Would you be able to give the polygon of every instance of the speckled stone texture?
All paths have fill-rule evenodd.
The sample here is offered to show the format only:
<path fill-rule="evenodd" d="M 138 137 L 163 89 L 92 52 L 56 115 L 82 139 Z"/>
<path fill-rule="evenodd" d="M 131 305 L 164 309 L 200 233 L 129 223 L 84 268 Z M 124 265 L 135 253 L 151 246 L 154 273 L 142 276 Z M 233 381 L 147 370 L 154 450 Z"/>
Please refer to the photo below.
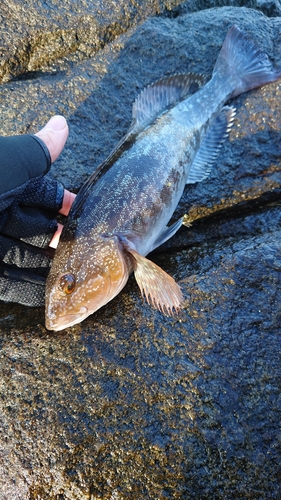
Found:
<path fill-rule="evenodd" d="M 81 324 L 57 334 L 44 330 L 44 308 L 33 309 L 0 303 L 0 500 L 20 500 L 227 499 L 277 499 L 281 497 L 280 445 L 281 323 L 281 217 L 280 206 L 281 184 L 281 82 L 239 96 L 233 102 L 237 112 L 234 125 L 209 179 L 186 189 L 174 217 L 188 213 L 192 228 L 185 228 L 150 257 L 181 284 L 186 299 L 183 311 L 173 318 L 166 318 L 143 302 L 134 277 L 115 299 Z M 70 136 L 64 151 L 50 172 L 71 189 L 77 189 L 127 130 L 131 117 L 132 101 L 145 86 L 168 74 L 191 71 L 210 75 L 227 30 L 235 23 L 244 30 L 264 49 L 276 66 L 281 67 L 281 14 L 279 2 L 230 2 L 238 7 L 223 6 L 226 2 L 205 2 L 197 0 L 177 6 L 178 2 L 95 2 L 97 11 L 93 14 L 92 2 L 44 2 L 44 8 L 34 4 L 32 21 L 28 22 L 27 2 L 2 2 L 0 10 L 8 28 L 1 37 L 6 56 L 1 59 L 0 113 L 2 134 L 34 132 L 54 113 L 65 113 L 70 125 Z"/>

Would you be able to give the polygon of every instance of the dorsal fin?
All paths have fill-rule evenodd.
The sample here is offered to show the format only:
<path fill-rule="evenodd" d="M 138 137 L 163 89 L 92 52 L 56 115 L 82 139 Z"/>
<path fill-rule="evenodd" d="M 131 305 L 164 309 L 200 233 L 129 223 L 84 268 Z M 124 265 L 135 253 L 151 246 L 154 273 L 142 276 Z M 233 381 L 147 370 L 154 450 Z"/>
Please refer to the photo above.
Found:
<path fill-rule="evenodd" d="M 138 96 L 134 102 L 132 111 L 133 121 L 127 133 L 121 140 L 106 159 L 99 165 L 95 171 L 81 188 L 75 200 L 70 213 L 70 218 L 75 218 L 79 216 L 81 207 L 83 206 L 86 195 L 101 174 L 105 172 L 126 146 L 133 139 L 135 135 L 152 123 L 159 116 L 178 102 L 197 91 L 205 82 L 205 78 L 198 74 L 189 73 L 187 74 L 180 74 L 169 76 L 158 81 L 143 90 Z"/>
<path fill-rule="evenodd" d="M 173 106 L 188 96 L 196 92 L 205 82 L 205 78 L 201 75 L 189 73 L 190 74 L 180 74 L 169 76 L 158 81 L 146 88 L 139 94 L 134 103 L 132 113 L 133 121 L 130 133 L 135 134 L 149 125 L 154 122 L 156 118 Z"/>
<path fill-rule="evenodd" d="M 219 151 L 231 128 L 236 111 L 234 107 L 225 106 L 217 116 L 207 132 L 193 161 L 186 183 L 189 184 L 202 181 L 209 176 L 214 162 L 217 157 Z"/>

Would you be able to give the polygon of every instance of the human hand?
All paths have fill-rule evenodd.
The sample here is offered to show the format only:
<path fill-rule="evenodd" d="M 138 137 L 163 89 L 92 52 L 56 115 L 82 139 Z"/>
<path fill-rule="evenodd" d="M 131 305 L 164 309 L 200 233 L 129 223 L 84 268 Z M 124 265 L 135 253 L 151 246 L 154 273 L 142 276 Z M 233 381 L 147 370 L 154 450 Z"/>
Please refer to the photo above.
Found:
<path fill-rule="evenodd" d="M 57 223 L 56 217 L 57 213 L 67 216 L 76 195 L 63 188 L 62 184 L 46 175 L 52 162 L 56 160 L 63 148 L 68 136 L 68 127 L 65 119 L 61 116 L 54 116 L 35 136 L 27 135 L 0 138 L 0 149 L 1 153 L 0 166 L 0 300 L 11 302 L 17 302 L 31 306 L 44 305 L 45 281 L 48 274 L 54 249 L 57 245 L 63 225 Z"/>

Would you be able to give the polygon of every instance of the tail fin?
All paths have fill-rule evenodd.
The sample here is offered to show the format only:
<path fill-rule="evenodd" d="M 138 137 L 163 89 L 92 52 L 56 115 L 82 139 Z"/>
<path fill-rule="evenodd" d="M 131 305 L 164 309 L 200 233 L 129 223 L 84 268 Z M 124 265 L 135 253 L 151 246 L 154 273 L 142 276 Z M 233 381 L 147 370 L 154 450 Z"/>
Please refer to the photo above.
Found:
<path fill-rule="evenodd" d="M 214 73 L 218 72 L 228 77 L 233 76 L 233 82 L 235 86 L 231 97 L 233 97 L 257 87 L 273 82 L 281 77 L 281 70 L 275 69 L 266 54 L 259 49 L 256 44 L 235 25 L 228 31 L 214 68 Z"/>

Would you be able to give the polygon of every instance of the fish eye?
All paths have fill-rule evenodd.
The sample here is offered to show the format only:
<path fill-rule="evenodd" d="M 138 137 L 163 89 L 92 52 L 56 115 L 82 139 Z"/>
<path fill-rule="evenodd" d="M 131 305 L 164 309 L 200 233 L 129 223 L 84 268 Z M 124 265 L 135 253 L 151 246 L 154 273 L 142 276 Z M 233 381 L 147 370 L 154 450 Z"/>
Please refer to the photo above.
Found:
<path fill-rule="evenodd" d="M 67 273 L 63 275 L 62 275 L 59 280 L 59 285 L 62 291 L 66 294 L 70 294 L 74 291 L 76 283 L 75 277 L 71 273 Z"/>

